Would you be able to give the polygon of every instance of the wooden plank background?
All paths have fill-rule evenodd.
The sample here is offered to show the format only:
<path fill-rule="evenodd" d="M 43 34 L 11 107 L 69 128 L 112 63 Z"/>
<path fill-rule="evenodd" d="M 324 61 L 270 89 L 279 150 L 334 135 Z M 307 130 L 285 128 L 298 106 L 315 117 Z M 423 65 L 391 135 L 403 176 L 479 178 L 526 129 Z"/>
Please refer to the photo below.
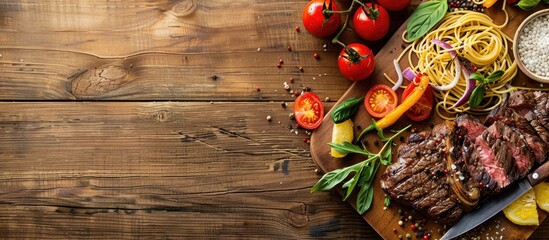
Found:
<path fill-rule="evenodd" d="M 0 4 L 0 238 L 57 239 L 106 238 L 149 238 L 168 239 L 191 238 L 279 238 L 290 239 L 325 238 L 375 239 L 380 238 L 336 192 L 309 193 L 310 188 L 319 178 L 307 144 L 302 141 L 309 137 L 302 129 L 291 133 L 296 124 L 288 118 L 294 98 L 282 87 L 293 76 L 292 90 L 309 87 L 326 101 L 327 110 L 352 84 L 339 75 L 335 60 L 340 48 L 329 44 L 329 39 L 318 39 L 307 34 L 301 24 L 301 12 L 307 1 L 301 0 L 215 0 L 203 1 L 181 0 L 77 1 L 47 0 L 43 1 L 3 0 Z M 392 31 L 398 28 L 419 2 L 413 1 L 412 8 L 392 16 Z M 549 233 L 549 225 L 543 224 L 532 237 L 541 239 Z M 349 30 L 342 39 L 346 42 L 357 41 Z M 384 45 L 382 41 L 367 44 L 377 51 Z M 316 52 L 322 54 L 319 61 L 311 56 Z M 284 59 L 284 65 L 277 69 L 278 59 Z M 301 32 L 294 31 L 294 26 L 301 26 Z M 289 104 L 285 109 L 281 104 L 282 100 Z"/>

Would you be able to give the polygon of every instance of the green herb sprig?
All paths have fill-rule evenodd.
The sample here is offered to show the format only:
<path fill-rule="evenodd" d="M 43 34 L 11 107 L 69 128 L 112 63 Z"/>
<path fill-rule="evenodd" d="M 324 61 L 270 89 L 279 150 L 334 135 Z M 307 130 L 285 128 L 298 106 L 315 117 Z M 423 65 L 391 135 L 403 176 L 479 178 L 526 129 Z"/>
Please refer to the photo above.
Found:
<path fill-rule="evenodd" d="M 423 2 L 417 7 L 410 17 L 407 26 L 407 37 L 409 41 L 413 41 L 423 36 L 444 17 L 448 9 L 448 4 L 447 0 L 430 0 L 432 1 Z"/>
<path fill-rule="evenodd" d="M 344 154 L 353 153 L 366 155 L 367 159 L 351 166 L 334 170 L 325 174 L 312 188 L 310 192 L 315 192 L 321 190 L 329 190 L 347 179 L 350 174 L 354 172 L 354 176 L 343 184 L 342 188 L 346 190 L 343 198 L 344 202 L 350 196 L 354 189 L 358 186 L 360 189 L 358 193 L 356 205 L 358 213 L 362 214 L 370 208 L 373 200 L 373 181 L 380 164 L 387 165 L 392 164 L 392 147 L 395 145 L 393 140 L 402 133 L 412 127 L 410 125 L 398 131 L 392 137 L 385 137 L 382 130 L 373 121 L 372 123 L 375 127 L 380 138 L 385 143 L 378 153 L 373 153 L 367 150 L 365 146 L 361 147 L 348 142 L 340 143 L 327 143 L 339 152 Z"/>
<path fill-rule="evenodd" d="M 477 72 L 471 74 L 469 78 L 471 79 L 475 79 L 478 83 L 478 84 L 472 92 L 469 101 L 469 107 L 472 109 L 480 105 L 483 99 L 484 99 L 485 93 L 489 84 L 493 83 L 501 79 L 501 78 L 504 74 L 504 70 L 498 70 L 493 72 L 489 75 L 485 77 L 481 74 Z"/>
<path fill-rule="evenodd" d="M 357 111 L 359 107 L 361 102 L 363 101 L 364 97 L 359 97 L 361 98 L 351 98 L 346 100 L 342 103 L 334 108 L 334 109 L 331 114 L 331 117 L 335 124 L 336 123 L 340 123 L 348 119 L 354 115 Z"/>

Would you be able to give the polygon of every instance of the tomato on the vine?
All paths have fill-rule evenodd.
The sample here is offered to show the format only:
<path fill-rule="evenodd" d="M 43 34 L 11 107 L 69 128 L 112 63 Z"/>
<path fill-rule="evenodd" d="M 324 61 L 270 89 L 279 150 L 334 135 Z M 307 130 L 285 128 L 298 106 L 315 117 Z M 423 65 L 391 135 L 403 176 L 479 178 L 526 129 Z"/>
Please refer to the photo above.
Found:
<path fill-rule="evenodd" d="M 324 115 L 324 107 L 321 100 L 316 94 L 309 92 L 305 92 L 296 99 L 294 103 L 294 112 L 295 118 L 299 126 L 303 128 L 311 130 L 317 128 L 322 122 Z"/>
<path fill-rule="evenodd" d="M 340 52 L 338 59 L 338 66 L 341 74 L 349 80 L 358 81 L 366 79 L 371 76 L 375 69 L 374 54 L 368 47 L 362 44 L 357 43 L 350 44 Z"/>
<path fill-rule="evenodd" d="M 422 121 L 430 117 L 433 108 L 434 98 L 432 90 L 428 85 L 426 90 L 422 96 L 409 110 L 404 113 L 410 119 L 414 121 Z M 410 83 L 403 92 L 402 97 L 402 102 L 404 102 L 408 96 L 413 90 L 415 87 L 415 83 Z"/>
<path fill-rule="evenodd" d="M 396 94 L 391 88 L 383 84 L 379 84 L 372 87 L 367 93 L 364 100 L 364 104 L 369 114 L 373 117 L 378 118 L 382 118 L 388 113 L 395 109 L 398 103 L 398 99 Z"/>
<path fill-rule="evenodd" d="M 400 11 L 405 9 L 410 5 L 411 1 L 412 0 L 378 0 L 377 2 L 383 6 L 386 9 L 390 11 Z"/>
<path fill-rule="evenodd" d="M 355 13 L 352 20 L 352 24 L 355 31 L 362 39 L 369 41 L 376 41 L 381 39 L 388 33 L 390 25 L 390 18 L 388 13 L 382 5 L 376 4 L 368 3 L 363 6 L 359 7 Z"/>
<path fill-rule="evenodd" d="M 312 0 L 307 4 L 303 10 L 302 17 L 302 21 L 304 26 L 309 33 L 317 37 L 325 37 L 333 34 L 339 29 L 341 21 L 341 14 L 337 13 L 324 13 L 324 10 L 339 11 L 338 5 L 332 0 Z"/>

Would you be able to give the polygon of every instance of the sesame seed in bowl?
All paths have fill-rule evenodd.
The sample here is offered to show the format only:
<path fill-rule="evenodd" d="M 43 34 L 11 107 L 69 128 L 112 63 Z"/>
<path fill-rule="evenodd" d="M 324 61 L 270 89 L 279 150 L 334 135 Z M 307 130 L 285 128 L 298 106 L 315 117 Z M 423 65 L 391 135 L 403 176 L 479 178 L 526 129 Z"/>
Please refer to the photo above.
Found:
<path fill-rule="evenodd" d="M 524 20 L 518 28 L 515 34 L 513 49 L 513 53 L 517 63 L 522 72 L 526 74 L 530 78 L 539 82 L 545 83 L 549 83 L 549 9 L 545 9 L 534 13 Z"/>

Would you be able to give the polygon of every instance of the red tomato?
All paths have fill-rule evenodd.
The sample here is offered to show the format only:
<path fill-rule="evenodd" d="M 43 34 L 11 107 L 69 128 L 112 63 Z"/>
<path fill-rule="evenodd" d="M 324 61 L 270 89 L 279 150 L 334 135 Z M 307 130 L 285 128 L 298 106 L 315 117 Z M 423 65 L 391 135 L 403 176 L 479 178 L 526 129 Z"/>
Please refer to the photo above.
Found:
<path fill-rule="evenodd" d="M 405 9 L 410 5 L 411 1 L 412 0 L 378 0 L 378 3 L 382 5 L 384 8 L 390 11 L 400 11 Z"/>
<path fill-rule="evenodd" d="M 422 121 L 426 119 L 431 115 L 433 108 L 434 99 L 432 90 L 430 86 L 428 86 L 425 92 L 415 105 L 413 105 L 409 110 L 404 113 L 410 119 L 414 121 Z M 410 83 L 403 92 L 402 97 L 402 102 L 404 102 L 408 95 L 412 92 L 416 84 Z"/>
<path fill-rule="evenodd" d="M 367 3 L 365 6 L 362 6 L 356 11 L 352 20 L 352 24 L 355 31 L 362 39 L 369 41 L 376 41 L 381 39 L 388 33 L 390 25 L 390 20 L 389 15 L 385 8 L 378 4 Z"/>
<path fill-rule="evenodd" d="M 376 118 L 380 118 L 384 117 L 387 113 L 391 112 L 397 106 L 398 100 L 396 93 L 392 89 L 386 85 L 382 84 L 379 84 L 374 86 L 368 91 L 364 100 L 364 104 L 368 112 L 371 116 Z"/>
<path fill-rule="evenodd" d="M 339 13 L 327 14 L 323 14 L 323 10 L 325 9 L 329 10 L 331 5 L 331 11 L 339 11 L 339 8 L 335 2 L 331 0 L 311 0 L 305 7 L 302 14 L 302 21 L 304 26 L 309 33 L 317 37 L 325 37 L 331 35 L 337 31 L 340 26 L 341 20 L 341 16 Z"/>
<path fill-rule="evenodd" d="M 309 92 L 305 92 L 296 99 L 294 103 L 294 110 L 295 118 L 298 124 L 303 128 L 311 130 L 317 128 L 322 122 L 324 115 L 324 108 L 322 103 L 320 99 L 316 94 Z"/>
<path fill-rule="evenodd" d="M 340 52 L 338 59 L 338 66 L 340 71 L 343 76 L 350 80 L 357 81 L 366 79 L 371 76 L 375 69 L 374 54 L 368 47 L 362 44 L 357 43 L 350 44 Z"/>

